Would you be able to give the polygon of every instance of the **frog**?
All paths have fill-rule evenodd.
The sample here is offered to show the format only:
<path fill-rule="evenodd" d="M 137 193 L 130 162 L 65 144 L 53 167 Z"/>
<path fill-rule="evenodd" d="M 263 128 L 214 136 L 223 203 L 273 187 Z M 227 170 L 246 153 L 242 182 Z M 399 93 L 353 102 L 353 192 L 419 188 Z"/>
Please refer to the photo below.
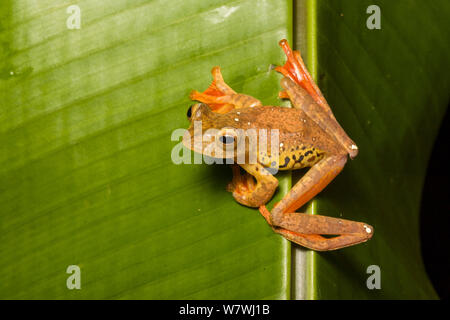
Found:
<path fill-rule="evenodd" d="M 343 169 L 348 159 L 354 159 L 359 151 L 357 145 L 349 137 L 336 119 L 324 96 L 307 69 L 299 51 L 292 50 L 285 38 L 278 42 L 286 57 L 286 63 L 282 66 L 271 67 L 282 75 L 279 98 L 290 100 L 292 107 L 274 106 L 265 106 L 256 98 L 233 90 L 224 80 L 219 66 L 213 67 L 211 71 L 213 78 L 211 85 L 203 92 L 193 90 L 189 97 L 196 102 L 186 111 L 190 125 L 183 137 L 183 144 L 195 152 L 211 157 L 227 158 L 226 153 L 214 152 L 214 148 L 210 148 L 211 143 L 224 149 L 231 145 L 234 151 L 237 143 L 236 131 L 249 129 L 277 131 L 278 137 L 276 152 L 244 147 L 245 160 L 232 165 L 233 178 L 227 187 L 237 202 L 245 206 L 258 208 L 262 216 L 274 232 L 303 247 L 317 251 L 329 251 L 347 247 L 368 241 L 373 236 L 374 228 L 366 223 L 321 215 L 296 212 L 323 190 Z M 278 203 L 269 211 L 266 206 L 273 196 L 278 186 L 278 180 L 273 174 L 273 167 L 280 171 L 310 168 Z M 206 142 L 194 143 L 199 134 L 203 135 L 213 128 L 217 134 L 209 135 Z M 201 131 L 194 132 L 195 123 L 202 123 Z M 256 161 L 249 161 L 251 155 Z M 238 152 L 233 155 L 235 161 Z"/>

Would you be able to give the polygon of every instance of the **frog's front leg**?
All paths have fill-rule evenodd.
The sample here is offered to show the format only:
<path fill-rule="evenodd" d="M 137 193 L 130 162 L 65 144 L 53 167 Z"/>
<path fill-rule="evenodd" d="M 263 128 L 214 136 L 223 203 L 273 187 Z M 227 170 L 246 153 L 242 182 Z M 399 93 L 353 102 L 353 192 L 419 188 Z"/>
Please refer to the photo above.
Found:
<path fill-rule="evenodd" d="M 273 228 L 275 232 L 280 233 L 288 239 L 303 246 L 320 251 L 337 249 L 367 241 L 373 236 L 373 228 L 365 223 L 358 222 L 316 215 L 310 215 L 294 212 L 316 195 L 325 187 L 337 176 L 344 166 L 347 160 L 346 155 L 333 155 L 324 158 L 310 169 L 280 202 L 275 205 L 270 214 L 264 206 L 260 207 L 260 211 L 264 217 Z M 326 238 L 321 235 L 333 235 L 336 237 Z"/>
<path fill-rule="evenodd" d="M 226 113 L 235 108 L 263 106 L 260 101 L 248 95 L 236 93 L 232 88 L 227 85 L 223 79 L 220 69 L 221 68 L 217 66 L 212 69 L 213 80 L 210 86 L 202 93 L 195 90 L 191 91 L 190 98 L 193 100 L 199 101 L 209 105 L 214 112 L 221 113 Z"/>
<path fill-rule="evenodd" d="M 268 171 L 264 167 L 258 163 L 254 164 L 239 164 L 246 171 L 246 175 L 241 175 L 238 164 L 233 166 L 233 180 L 228 186 L 228 191 L 232 192 L 234 198 L 241 204 L 251 207 L 260 207 L 269 201 L 272 197 L 278 185 L 278 180 Z M 253 177 L 257 180 L 255 184 Z"/>

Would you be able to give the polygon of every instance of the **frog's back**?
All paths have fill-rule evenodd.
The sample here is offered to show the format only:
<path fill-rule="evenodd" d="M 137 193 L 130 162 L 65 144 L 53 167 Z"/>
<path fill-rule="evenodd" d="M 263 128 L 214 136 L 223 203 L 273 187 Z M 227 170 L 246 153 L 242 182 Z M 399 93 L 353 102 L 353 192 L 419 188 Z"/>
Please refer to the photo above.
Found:
<path fill-rule="evenodd" d="M 278 157 L 271 156 L 266 150 L 258 150 L 258 161 L 265 166 L 273 166 L 277 164 L 280 170 L 298 169 L 312 166 L 328 154 L 335 154 L 346 153 L 345 151 L 335 139 L 329 135 L 303 112 L 299 109 L 269 106 L 263 106 L 254 108 L 238 109 L 234 110 L 235 121 L 241 121 L 250 128 L 271 130 L 272 129 L 279 129 L 279 153 Z"/>

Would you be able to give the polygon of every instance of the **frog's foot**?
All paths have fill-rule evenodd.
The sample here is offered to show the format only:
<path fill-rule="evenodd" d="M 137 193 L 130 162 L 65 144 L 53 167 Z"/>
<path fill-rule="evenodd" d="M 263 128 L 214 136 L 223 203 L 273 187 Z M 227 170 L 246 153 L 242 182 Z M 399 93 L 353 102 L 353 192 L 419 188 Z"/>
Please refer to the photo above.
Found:
<path fill-rule="evenodd" d="M 247 171 L 245 174 L 241 174 L 239 165 L 233 165 L 232 169 L 233 171 L 233 180 L 227 185 L 227 190 L 232 193 L 236 201 L 246 206 L 253 207 L 258 207 L 269 201 L 273 195 L 278 185 L 278 180 L 271 175 L 267 175 L 262 179 L 258 172 L 265 170 L 261 165 L 257 164 L 255 165 L 243 164 L 242 167 Z M 256 176 L 252 175 L 256 173 Z"/>
<path fill-rule="evenodd" d="M 235 198 L 237 197 L 241 199 L 245 199 L 247 194 L 251 194 L 256 188 L 256 183 L 253 176 L 248 173 L 241 174 L 241 171 L 239 165 L 233 165 L 232 167 L 233 177 L 231 182 L 227 186 L 227 191 L 231 192 Z"/>
<path fill-rule="evenodd" d="M 278 66 L 274 69 L 295 82 L 308 92 L 311 96 L 317 103 L 321 104 L 326 102 L 322 94 L 317 86 L 313 80 L 304 63 L 299 52 L 297 51 L 292 51 L 286 39 L 282 39 L 279 44 L 285 53 L 287 58 L 287 60 L 284 66 Z M 289 98 L 288 94 L 284 90 L 279 93 L 280 98 Z"/>
<path fill-rule="evenodd" d="M 230 87 L 224 81 L 219 67 L 217 66 L 212 69 L 213 80 L 210 86 L 202 93 L 195 90 L 191 91 L 190 97 L 192 100 L 196 100 L 208 104 L 214 112 L 221 113 L 226 113 L 234 109 L 234 108 L 251 107 L 262 105 L 260 101 L 247 95 L 237 93 Z"/>
<path fill-rule="evenodd" d="M 304 247 L 319 251 L 323 251 L 334 250 L 350 246 L 367 241 L 373 236 L 373 229 L 370 225 L 360 222 L 353 221 L 317 215 L 312 215 L 294 212 L 295 213 L 286 213 L 276 226 L 272 223 L 271 214 L 264 206 L 258 208 L 265 219 L 275 232 L 281 235 L 287 239 Z"/>
<path fill-rule="evenodd" d="M 224 82 L 219 66 L 217 66 L 212 68 L 211 72 L 213 77 L 213 80 L 210 86 L 202 93 L 194 90 L 190 93 L 190 99 L 195 100 L 208 104 L 214 112 L 221 113 L 226 113 L 235 108 L 233 105 L 224 101 L 223 102 L 223 97 L 231 95 L 237 93 Z"/>

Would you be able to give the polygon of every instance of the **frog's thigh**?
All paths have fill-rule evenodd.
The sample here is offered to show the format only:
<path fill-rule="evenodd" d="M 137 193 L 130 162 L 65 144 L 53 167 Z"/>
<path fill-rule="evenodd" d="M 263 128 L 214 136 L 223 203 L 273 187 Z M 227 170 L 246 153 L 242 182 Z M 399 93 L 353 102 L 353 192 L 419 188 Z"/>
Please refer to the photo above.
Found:
<path fill-rule="evenodd" d="M 258 164 L 241 164 L 241 166 L 244 170 L 250 174 L 255 177 L 257 182 L 255 187 L 250 190 L 246 193 L 238 192 L 233 192 L 233 196 L 238 202 L 247 206 L 254 207 L 258 207 L 264 204 L 270 200 L 274 193 L 278 185 L 278 180 L 272 175 L 261 165 L 257 163 Z"/>
<path fill-rule="evenodd" d="M 310 200 L 327 186 L 340 172 L 343 168 L 347 160 L 347 155 L 327 156 L 315 165 L 301 178 L 281 201 L 272 209 L 271 214 L 273 225 L 279 225 L 283 218 L 283 214 L 287 212 L 293 212 Z"/>

